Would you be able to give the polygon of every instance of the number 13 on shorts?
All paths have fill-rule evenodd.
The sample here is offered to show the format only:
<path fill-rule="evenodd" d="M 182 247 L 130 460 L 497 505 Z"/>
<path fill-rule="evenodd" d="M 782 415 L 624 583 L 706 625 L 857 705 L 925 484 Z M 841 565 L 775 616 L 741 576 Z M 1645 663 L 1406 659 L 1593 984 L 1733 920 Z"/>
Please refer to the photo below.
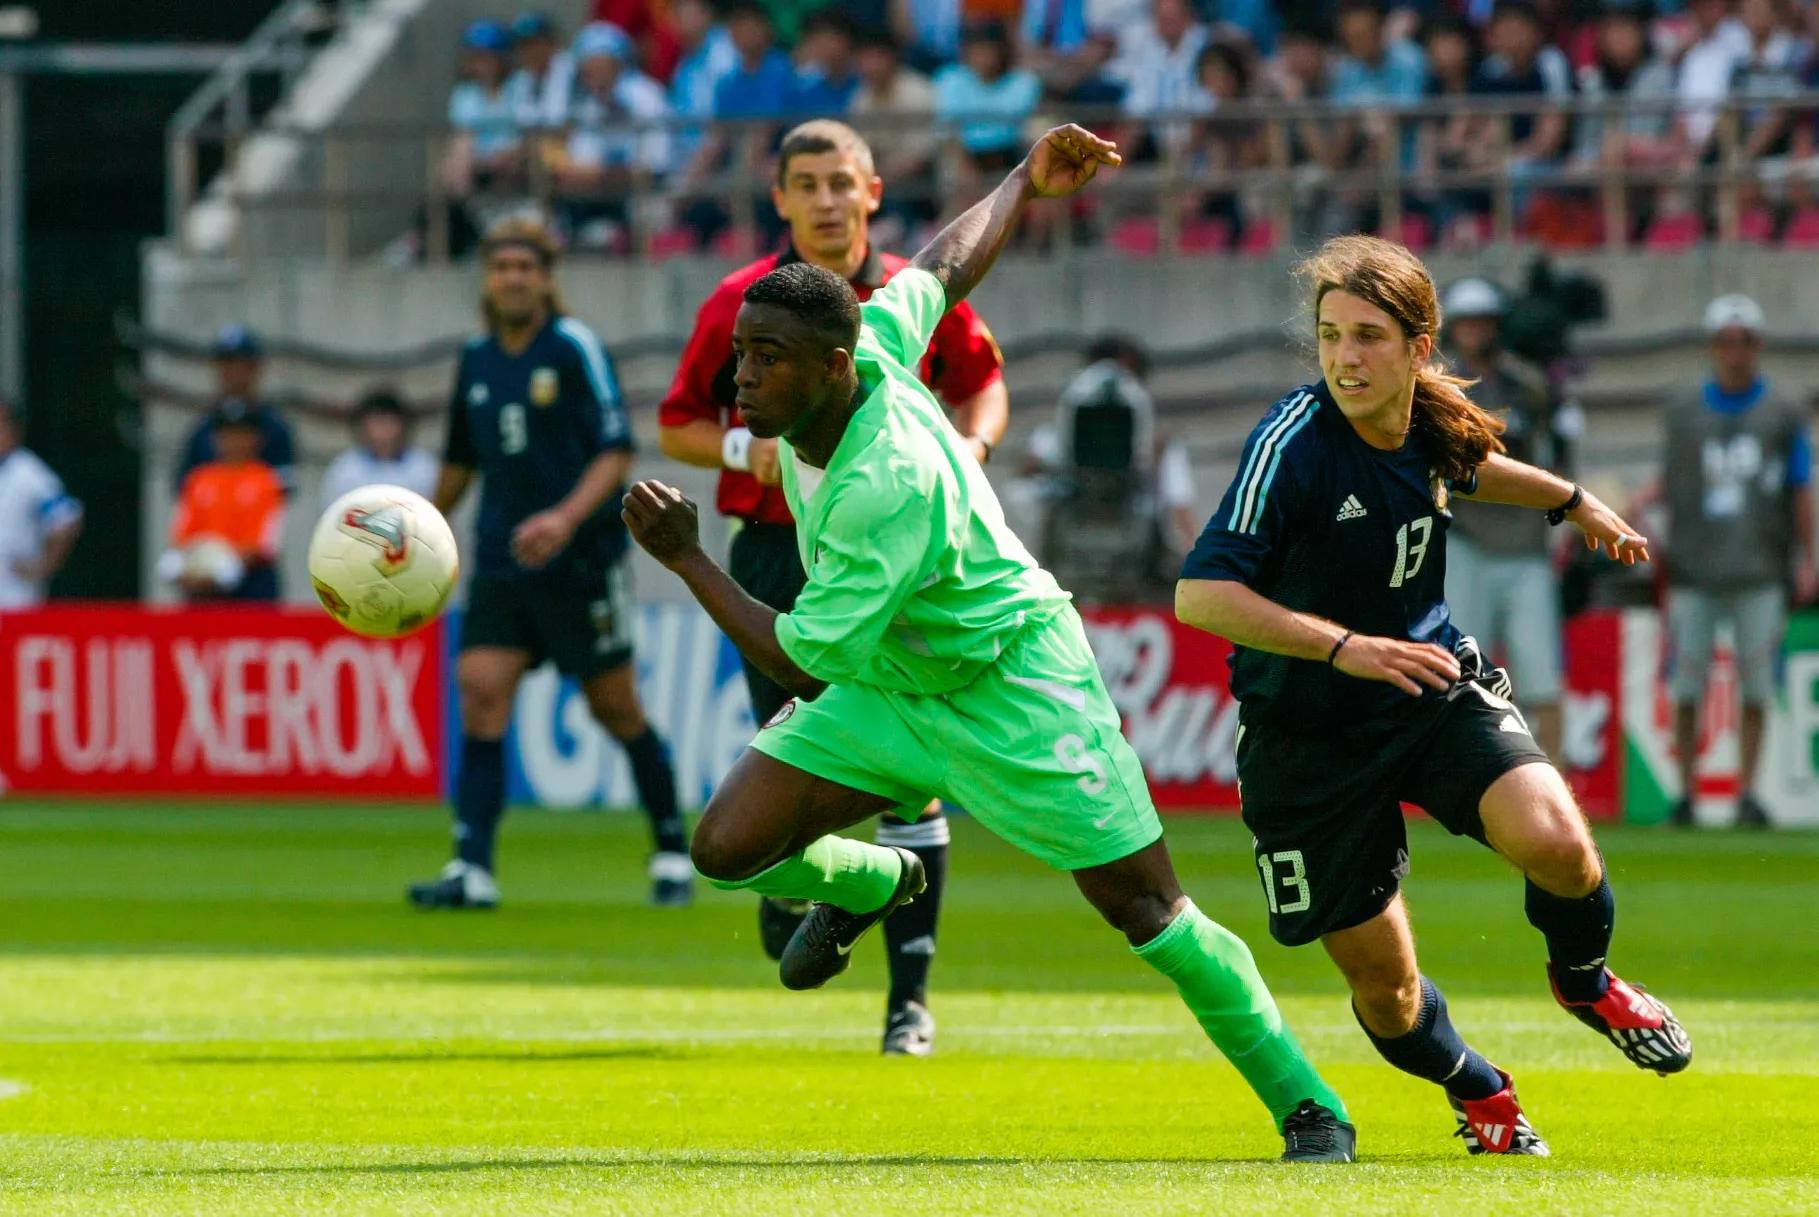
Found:
<path fill-rule="evenodd" d="M 1256 854 L 1256 861 L 1261 874 L 1270 912 L 1276 916 L 1306 911 L 1311 906 L 1311 894 L 1301 849 Z"/>

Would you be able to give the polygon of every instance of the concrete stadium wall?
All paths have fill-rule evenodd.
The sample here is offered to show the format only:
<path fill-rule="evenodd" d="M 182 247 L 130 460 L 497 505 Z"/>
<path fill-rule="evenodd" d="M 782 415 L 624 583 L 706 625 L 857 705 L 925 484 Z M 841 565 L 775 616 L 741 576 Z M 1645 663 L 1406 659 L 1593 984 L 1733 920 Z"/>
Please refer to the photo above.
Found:
<path fill-rule="evenodd" d="M 1059 259 L 1006 256 L 974 300 L 1007 347 L 1058 333 L 1086 338 L 1112 328 L 1137 335 L 1159 352 L 1196 347 L 1235 333 L 1276 329 L 1281 345 L 1203 367 L 1169 369 L 1155 379 L 1169 427 L 1193 452 L 1203 510 L 1210 510 L 1231 472 L 1238 447 L 1259 413 L 1286 388 L 1313 375 L 1297 344 L 1308 331 L 1283 258 L 1267 260 L 1196 259 L 1140 263 L 1091 253 Z M 354 352 L 382 353 L 474 330 L 476 283 L 472 267 L 397 269 L 366 265 L 338 269 L 310 259 L 244 264 L 180 256 L 157 245 L 146 254 L 143 319 L 147 326 L 203 339 L 223 323 L 249 322 L 271 335 Z M 1747 290 L 1763 304 L 1775 334 L 1806 336 L 1819 324 L 1819 287 L 1810 253 L 1712 249 L 1672 256 L 1634 253 L 1576 255 L 1559 263 L 1595 274 L 1607 284 L 1611 320 L 1590 333 L 1613 338 L 1696 326 L 1706 302 L 1721 292 Z M 609 347 L 643 339 L 666 343 L 662 354 L 619 362 L 643 451 L 641 469 L 711 499 L 711 476 L 667 463 L 656 453 L 654 407 L 666 386 L 699 302 L 729 267 L 705 261 L 682 260 L 653 265 L 579 261 L 563 269 L 562 288 L 572 311 L 599 330 Z M 1636 485 L 1652 471 L 1659 438 L 1654 410 L 1643 407 L 1593 412 L 1588 457 L 1611 487 Z M 992 469 L 1002 488 L 1034 423 L 1042 420 L 1077 360 L 1059 353 L 1017 360 L 1009 370 L 1014 412 L 1012 437 Z M 1697 343 L 1663 353 L 1598 359 L 1588 368 L 1587 389 L 1661 390 L 1702 375 L 1705 355 Z M 194 419 L 175 409 L 148 411 L 145 502 L 148 556 L 157 552 L 168 520 L 169 476 L 180 437 Z M 274 361 L 270 386 L 347 399 L 382 378 L 424 399 L 446 392 L 449 367 L 427 367 L 396 377 L 323 371 Z M 1477 272 L 1514 284 L 1530 260 L 1525 251 L 1506 250 L 1475 258 L 1435 257 L 1430 263 L 1441 282 Z M 313 422 L 302 427 L 308 488 L 345 437 L 336 426 Z M 1770 372 L 1803 387 L 1819 383 L 1819 355 L 1771 355 Z M 156 357 L 146 367 L 152 379 L 206 388 L 207 366 Z M 316 501 L 306 494 L 291 526 L 294 538 L 305 536 Z M 674 582 L 652 569 L 642 583 L 648 594 L 674 595 Z M 285 572 L 293 596 L 308 586 L 299 567 Z"/>

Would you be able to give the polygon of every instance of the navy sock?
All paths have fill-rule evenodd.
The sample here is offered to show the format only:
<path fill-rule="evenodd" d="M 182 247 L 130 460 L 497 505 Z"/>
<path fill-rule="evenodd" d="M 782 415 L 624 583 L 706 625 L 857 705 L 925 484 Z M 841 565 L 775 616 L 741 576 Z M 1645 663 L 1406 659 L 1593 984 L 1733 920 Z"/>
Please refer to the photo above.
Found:
<path fill-rule="evenodd" d="M 1481 1055 L 1467 1046 L 1451 1022 L 1445 999 L 1429 979 L 1421 977 L 1422 1006 L 1416 1026 L 1404 1035 L 1387 1039 L 1376 1036 L 1359 1018 L 1360 1026 L 1385 1060 L 1399 1069 L 1442 1086 L 1449 1095 L 1466 1100 L 1485 1099 L 1503 1089 L 1504 1081 L 1496 1069 Z"/>
<path fill-rule="evenodd" d="M 620 742 L 626 751 L 640 801 L 650 821 L 656 849 L 661 852 L 686 853 L 688 848 L 683 822 L 678 806 L 674 774 L 668 750 L 654 728 L 648 726 L 640 737 Z"/>
<path fill-rule="evenodd" d="M 882 817 L 876 837 L 877 844 L 901 846 L 916 854 L 923 862 L 927 876 L 926 890 L 886 919 L 883 926 L 890 980 L 888 1004 L 893 1010 L 907 1000 L 927 1005 L 927 979 L 935 952 L 939 914 L 947 867 L 949 827 L 943 814 L 924 816 L 912 824 L 888 814 Z"/>
<path fill-rule="evenodd" d="M 1596 1001 L 1609 989 L 1605 962 L 1614 930 L 1614 898 L 1606 874 L 1595 891 L 1586 896 L 1575 898 L 1552 895 L 1529 880 L 1526 885 L 1525 909 L 1529 922 L 1545 936 L 1555 982 L 1562 996 L 1571 1002 L 1586 1003 Z"/>
<path fill-rule="evenodd" d="M 497 826 L 504 810 L 505 774 L 503 741 L 463 736 L 460 765 L 456 786 L 455 833 L 458 859 L 490 871 L 494 870 L 494 848 Z"/>

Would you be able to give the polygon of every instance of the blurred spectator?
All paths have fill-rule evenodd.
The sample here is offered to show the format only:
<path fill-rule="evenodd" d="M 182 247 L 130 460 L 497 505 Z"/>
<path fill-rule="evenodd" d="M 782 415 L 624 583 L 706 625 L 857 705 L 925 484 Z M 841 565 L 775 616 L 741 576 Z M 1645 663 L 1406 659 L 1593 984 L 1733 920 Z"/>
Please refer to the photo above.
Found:
<path fill-rule="evenodd" d="M 1409 40 L 1386 38 L 1384 5 L 1378 0 L 1345 0 L 1340 4 L 1337 27 L 1341 52 L 1332 63 L 1329 96 L 1334 103 L 1365 110 L 1356 130 L 1373 151 L 1396 146 L 1403 168 L 1413 168 L 1417 133 L 1413 123 L 1399 124 L 1393 115 L 1372 107 L 1413 103 L 1421 100 L 1426 84 L 1426 62 L 1421 49 Z"/>
<path fill-rule="evenodd" d="M 830 4 L 830 0 L 758 0 L 770 16 L 773 30 L 777 41 L 785 47 L 794 47 L 800 39 L 809 16 L 824 9 L 838 9 L 838 4 Z"/>
<path fill-rule="evenodd" d="M 1679 62 L 1677 90 L 1687 109 L 1684 118 L 1687 136 L 1695 149 L 1703 149 L 1711 135 L 1718 114 L 1711 104 L 1723 100 L 1730 85 L 1736 62 L 1750 53 L 1750 35 L 1730 13 L 1730 0 L 1687 0 L 1685 15 L 1688 21 L 1684 54 Z"/>
<path fill-rule="evenodd" d="M 218 457 L 194 469 L 184 478 L 172 522 L 169 547 L 157 563 L 160 577 L 175 584 L 191 599 L 277 600 L 279 591 L 275 563 L 282 532 L 285 492 L 271 466 L 261 458 L 262 428 L 251 408 L 241 399 L 226 399 L 208 419 Z"/>
<path fill-rule="evenodd" d="M 23 446 L 23 420 L 11 402 L 0 398 L 0 610 L 32 607 L 43 602 L 48 584 L 66 562 L 84 523 L 82 505 L 68 494 L 59 478 L 35 453 Z"/>
<path fill-rule="evenodd" d="M 1013 48 L 1007 30 L 999 24 L 968 25 L 962 36 L 960 61 L 941 70 L 934 78 L 936 115 L 944 124 L 959 125 L 961 143 L 973 170 L 996 171 L 1016 163 L 1026 149 L 1022 128 L 1040 100 L 1041 82 L 1030 72 L 1013 68 Z"/>
<path fill-rule="evenodd" d="M 1354 226 L 1355 220 L 1334 186 L 1350 159 L 1353 145 L 1346 132 L 1318 116 L 1297 118 L 1287 125 L 1288 160 L 1297 167 L 1299 181 L 1294 196 L 1294 227 L 1299 237 L 1321 237 Z M 1327 46 L 1319 29 L 1311 24 L 1289 23 L 1282 32 L 1266 86 L 1269 94 L 1291 104 L 1325 101 L 1329 91 Z"/>
<path fill-rule="evenodd" d="M 1113 70 L 1126 83 L 1122 109 L 1133 118 L 1145 119 L 1186 110 L 1196 91 L 1196 65 L 1208 38 L 1207 27 L 1199 22 L 1188 0 L 1152 0 L 1149 22 L 1129 29 L 1120 44 Z M 1150 124 L 1143 133 L 1146 139 L 1128 133 L 1123 141 L 1128 155 L 1142 157 L 1180 150 L 1190 133 L 1185 124 Z"/>
<path fill-rule="evenodd" d="M 960 53 L 960 36 L 963 23 L 961 0 L 891 0 L 891 26 L 903 48 L 906 62 L 920 71 L 932 73 L 956 60 Z"/>
<path fill-rule="evenodd" d="M 1579 93 L 1589 101 L 1627 100 L 1642 103 L 1671 101 L 1675 92 L 1674 69 L 1667 60 L 1650 55 L 1646 9 L 1639 3 L 1607 3 L 1596 24 L 1596 60 L 1578 73 Z M 1582 119 L 1575 134 L 1576 158 L 1586 163 L 1660 169 L 1679 163 L 1687 154 L 1680 127 L 1669 107 L 1643 105 L 1621 119 L 1609 122 L 1596 115 Z"/>
<path fill-rule="evenodd" d="M 440 461 L 426 449 L 412 444 L 413 421 L 400 397 L 388 388 L 370 391 L 358 401 L 350 417 L 353 445 L 338 455 L 327 468 L 321 490 L 321 502 L 325 508 L 343 495 L 361 487 L 378 484 L 401 486 L 429 498 L 434 493 Z"/>
<path fill-rule="evenodd" d="M 294 486 L 295 445 L 290 430 L 275 407 L 260 398 L 260 386 L 263 370 L 263 349 L 258 334 L 246 326 L 230 325 L 219 331 L 212 347 L 216 380 L 215 409 L 235 402 L 246 408 L 261 434 L 260 458 L 272 467 L 287 494 Z M 199 420 L 187 438 L 175 479 L 179 489 L 191 470 L 220 458 L 211 418 Z"/>
<path fill-rule="evenodd" d="M 666 85 L 671 79 L 681 56 L 681 44 L 671 22 L 666 19 L 667 0 L 593 0 L 590 21 L 608 23 L 624 31 L 636 48 L 636 57 L 627 63 L 635 63 L 645 74 Z"/>
<path fill-rule="evenodd" d="M 1424 90 L 1427 68 L 1422 49 L 1409 40 L 1386 37 L 1384 4 L 1379 0 L 1346 0 L 1340 5 L 1337 26 L 1339 53 L 1332 64 L 1330 95 L 1334 101 L 1364 106 L 1374 103 L 1400 103 L 1418 100 Z"/>
<path fill-rule="evenodd" d="M 1052 422 L 1035 428 L 1030 441 L 1031 471 L 1045 480 L 1046 520 L 1040 529 L 1044 564 L 1061 573 L 1072 589 L 1099 600 L 1120 600 L 1166 594 L 1172 590 L 1180 564 L 1197 536 L 1196 490 L 1186 447 L 1160 435 L 1154 404 L 1146 385 L 1151 360 L 1144 345 L 1123 335 L 1105 335 L 1087 349 L 1087 364 L 1064 388 Z"/>
<path fill-rule="evenodd" d="M 1667 516 L 1668 625 L 1671 637 L 1671 685 L 1682 796 L 1672 811 L 1672 823 L 1690 827 L 1699 737 L 1697 718 L 1720 624 L 1731 629 L 1741 698 L 1739 824 L 1766 827 L 1769 818 L 1753 790 L 1764 734 L 1766 708 L 1774 696 L 1790 580 L 1796 604 L 1810 602 L 1819 590 L 1807 409 L 1793 393 L 1773 386 L 1758 370 L 1766 319 L 1760 307 L 1748 297 L 1732 294 L 1712 301 L 1703 322 L 1710 339 L 1713 376 L 1703 385 L 1674 394 L 1665 407 L 1667 448 L 1663 479 Z"/>
<path fill-rule="evenodd" d="M 806 117 L 837 117 L 846 115 L 860 82 L 854 63 L 856 30 L 850 18 L 839 9 L 829 8 L 812 13 L 803 20 L 795 54 L 796 74 L 788 105 L 794 115 Z"/>
<path fill-rule="evenodd" d="M 927 78 L 903 65 L 896 39 L 887 30 L 863 36 L 856 56 L 861 83 L 849 108 L 852 117 L 876 151 L 878 175 L 888 184 L 880 211 L 872 221 L 876 244 L 883 248 L 899 245 L 910 230 L 937 217 L 935 170 L 942 137 L 927 118 L 935 109 L 934 88 Z"/>
<path fill-rule="evenodd" d="M 1459 497 L 1452 501 L 1453 523 L 1448 535 L 1446 594 L 1454 623 L 1477 640 L 1486 656 L 1507 667 L 1526 711 L 1533 715 L 1536 739 L 1551 756 L 1562 758 L 1562 644 L 1559 581 L 1551 558 L 1552 534 L 1543 513 Z M 1501 437 L 1511 458 L 1573 477 L 1573 444 L 1583 427 L 1578 407 L 1561 404 L 1542 370 L 1504 349 L 1501 333 L 1505 309 L 1503 292 L 1483 278 L 1467 278 L 1453 284 L 1443 297 L 1443 348 L 1459 374 L 1473 379 L 1466 392 L 1474 403 L 1500 417 L 1506 428 Z"/>
<path fill-rule="evenodd" d="M 1266 55 L 1274 50 L 1281 24 L 1276 5 L 1268 0 L 1203 0 L 1195 6 L 1215 29 L 1215 36 L 1221 36 L 1225 30 L 1237 31 L 1249 46 Z"/>
<path fill-rule="evenodd" d="M 1019 39 L 1023 65 L 1042 79 L 1046 93 L 1057 99 L 1084 105 L 1113 104 L 1122 97 L 1123 86 L 1105 74 L 1117 48 L 1116 37 L 1108 31 L 1090 29 L 1087 22 L 1088 0 L 1025 0 Z"/>
<path fill-rule="evenodd" d="M 1800 92 L 1801 72 L 1805 51 L 1797 37 L 1782 26 L 1776 0 L 1740 0 L 1737 20 L 1748 36 L 1748 49 L 1734 60 L 1728 91 L 1732 97 L 1753 101 L 1778 101 Z M 1787 108 L 1768 105 L 1744 109 L 1741 116 L 1742 158 L 1747 163 L 1783 157 L 1788 153 L 1792 114 Z"/>
<path fill-rule="evenodd" d="M 493 21 L 476 21 L 463 33 L 460 78 L 449 95 L 447 118 L 454 135 L 444 158 L 443 183 L 454 199 L 464 199 L 478 191 L 508 190 L 517 184 L 523 164 L 522 141 L 512 94 L 506 86 L 512 40 L 505 26 Z"/>
<path fill-rule="evenodd" d="M 670 113 L 663 88 L 629 63 L 634 50 L 626 34 L 610 24 L 599 22 L 584 27 L 575 40 L 576 82 L 567 117 L 567 140 L 551 167 L 566 228 L 577 245 L 598 249 L 621 245 L 634 192 L 647 188 L 670 167 L 669 129 L 658 124 Z"/>
<path fill-rule="evenodd" d="M 1458 214 L 1483 210 L 1482 193 L 1454 186 L 1440 187 L 1433 184 L 1434 175 L 1452 175 L 1472 169 L 1478 160 L 1470 143 L 1474 137 L 1472 116 L 1461 111 L 1425 119 L 1419 125 L 1416 148 L 1416 165 L 1419 176 L 1417 206 L 1428 213 L 1435 231 L 1445 234 Z M 1445 13 L 1428 19 L 1420 29 L 1428 76 L 1423 91 L 1427 101 L 1462 100 L 1470 94 L 1479 64 L 1479 46 L 1474 28 L 1461 18 Z"/>
<path fill-rule="evenodd" d="M 677 37 L 681 58 L 669 85 L 669 102 L 675 114 L 705 121 L 713 117 L 715 93 L 720 80 L 736 68 L 740 56 L 726 28 L 716 20 L 710 0 L 673 0 L 669 10 L 671 25 Z M 675 154 L 680 163 L 688 164 L 697 153 L 703 137 L 701 128 L 689 127 L 677 131 Z"/>
<path fill-rule="evenodd" d="M 733 66 L 715 82 L 713 116 L 722 120 L 777 119 L 787 113 L 795 74 L 787 55 L 776 47 L 770 16 L 764 8 L 747 0 L 737 0 L 725 10 L 724 24 L 737 56 Z M 682 184 L 685 189 L 700 189 L 732 157 L 746 172 L 759 177 L 772 143 L 765 130 L 710 128 L 690 163 Z M 726 227 L 731 217 L 721 200 L 699 197 L 684 207 L 683 220 L 705 243 Z M 768 196 L 754 197 L 754 213 L 760 223 L 768 223 Z"/>
<path fill-rule="evenodd" d="M 775 118 L 787 113 L 795 75 L 787 55 L 777 48 L 772 19 L 766 9 L 748 0 L 728 6 L 725 23 L 738 56 L 737 65 L 716 84 L 714 116 L 723 119 Z"/>
<path fill-rule="evenodd" d="M 1264 166 L 1268 159 L 1266 128 L 1258 119 L 1232 117 L 1221 111 L 1247 100 L 1251 90 L 1251 59 L 1242 49 L 1225 42 L 1212 42 L 1202 50 L 1196 64 L 1196 89 L 1188 104 L 1194 112 L 1208 116 L 1194 123 L 1187 153 L 1188 167 L 1195 180 L 1213 182 L 1215 187 L 1201 199 L 1200 214 L 1226 222 L 1228 246 L 1237 242 L 1245 223 L 1240 197 L 1235 190 L 1216 188 L 1223 178 Z"/>
<path fill-rule="evenodd" d="M 1484 159 L 1480 167 L 1507 173 L 1516 184 L 1512 192 L 1516 216 L 1524 214 L 1528 192 L 1524 184 L 1549 173 L 1565 151 L 1569 117 L 1557 109 L 1539 106 L 1543 99 L 1566 100 L 1572 95 L 1571 68 L 1560 49 L 1546 44 L 1541 19 L 1534 5 L 1523 0 L 1503 0 L 1497 5 L 1488 29 L 1487 44 L 1491 54 L 1481 66 L 1472 86 L 1475 94 L 1534 104 L 1536 108 L 1505 116 L 1485 116 L 1472 123 L 1472 144 Z M 1505 146 L 1499 136 L 1499 127 L 1508 134 L 1507 161 L 1499 165 L 1499 150 Z"/>
<path fill-rule="evenodd" d="M 523 130 L 556 129 L 562 125 L 573 84 L 574 65 L 570 55 L 559 48 L 557 28 L 551 18 L 542 13 L 526 12 L 513 20 L 510 30 L 514 55 L 518 66 L 507 81 L 506 86 L 515 121 Z"/>

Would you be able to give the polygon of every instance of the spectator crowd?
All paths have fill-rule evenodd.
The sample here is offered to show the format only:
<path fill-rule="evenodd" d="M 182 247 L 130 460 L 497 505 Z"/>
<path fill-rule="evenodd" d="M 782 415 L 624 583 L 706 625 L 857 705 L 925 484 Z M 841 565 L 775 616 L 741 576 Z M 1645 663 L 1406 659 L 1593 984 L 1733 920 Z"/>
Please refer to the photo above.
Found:
<path fill-rule="evenodd" d="M 762 196 L 744 213 L 759 231 L 740 232 L 729 170 L 764 171 L 777 132 L 804 117 L 840 117 L 878 133 L 894 203 L 886 218 L 911 226 L 937 219 L 943 181 L 964 194 L 970 174 L 993 172 L 1019 153 L 1037 111 L 1063 109 L 1117 133 L 1138 164 L 1163 162 L 1193 186 L 1180 217 L 1184 247 L 1270 249 L 1285 237 L 1310 238 L 1349 228 L 1387 228 L 1414 247 L 1484 241 L 1502 189 L 1517 229 L 1554 244 L 1596 243 L 1611 212 L 1597 197 L 1599 179 L 1615 168 L 1630 176 L 1618 236 L 1662 248 L 1689 244 L 1714 231 L 1719 201 L 1696 171 L 1733 158 L 1749 168 L 1737 196 L 1736 232 L 1747 240 L 1819 243 L 1819 212 L 1807 171 L 1819 146 L 1819 116 L 1776 101 L 1819 88 L 1819 2 L 1806 0 L 1376 0 L 914 0 L 595 0 L 591 22 L 570 34 L 536 11 L 468 27 L 447 115 L 453 133 L 444 166 L 454 252 L 463 252 L 494 210 L 548 198 L 572 246 L 630 253 L 635 219 L 657 235 L 647 249 L 664 254 L 720 245 L 729 253 L 776 236 Z M 1278 189 L 1244 170 L 1293 170 L 1294 205 L 1286 215 L 1271 202 Z M 1249 103 L 1324 103 L 1332 113 L 1272 119 Z M 1117 237 L 1115 214 L 1100 226 L 1135 253 L 1154 243 L 1139 222 Z M 1382 209 L 1385 167 L 1400 176 L 1393 223 Z M 1626 113 L 1569 108 L 1629 102 Z M 1445 109 L 1447 99 L 1492 104 Z"/>

